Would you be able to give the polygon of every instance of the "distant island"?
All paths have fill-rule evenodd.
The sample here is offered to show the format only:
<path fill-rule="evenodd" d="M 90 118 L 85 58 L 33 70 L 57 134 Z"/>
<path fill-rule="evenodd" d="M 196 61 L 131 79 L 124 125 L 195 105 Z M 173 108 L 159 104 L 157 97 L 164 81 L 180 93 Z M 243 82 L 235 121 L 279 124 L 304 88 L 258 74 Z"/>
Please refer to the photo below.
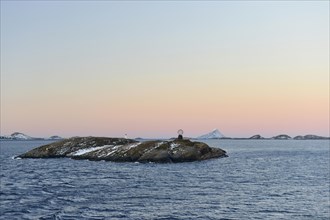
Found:
<path fill-rule="evenodd" d="M 185 139 L 200 140 L 224 139 L 239 140 L 330 140 L 330 137 L 327 137 L 310 134 L 304 135 L 300 135 L 293 137 L 290 136 L 286 134 L 282 134 L 271 137 L 264 137 L 259 134 L 254 135 L 250 137 L 228 137 L 222 134 L 219 130 L 220 129 L 215 129 L 210 132 L 204 134 L 194 138 L 195 137 L 185 137 Z M 0 140 L 17 140 L 21 141 L 42 140 L 48 140 L 50 141 L 55 140 L 53 141 L 60 140 L 65 139 L 65 138 L 55 135 L 48 138 L 32 137 L 23 133 L 19 132 L 15 132 L 10 135 L 6 136 L 0 136 Z M 133 140 L 139 141 L 146 140 L 155 140 L 158 138 L 146 138 L 138 137 Z M 177 138 L 173 137 L 171 138 L 165 139 L 167 138 L 162 138 L 160 139 L 167 140 L 174 140 Z"/>
<path fill-rule="evenodd" d="M 144 163 L 148 162 L 163 163 L 170 163 L 187 162 L 207 160 L 213 158 L 228 157 L 225 151 L 219 148 L 210 147 L 206 144 L 201 142 L 194 142 L 187 140 L 178 139 L 170 141 L 151 141 L 139 142 L 135 140 L 122 138 L 92 137 L 76 137 L 59 141 L 36 148 L 21 155 L 17 158 L 61 158 L 65 157 L 73 159 L 84 159 L 100 161 L 101 160 L 116 162 L 139 162 Z"/>
<path fill-rule="evenodd" d="M 228 137 L 222 134 L 218 129 L 215 129 L 210 132 L 202 135 L 195 138 L 194 139 L 200 140 L 219 139 L 247 140 L 292 140 L 290 139 L 297 140 L 326 140 L 330 139 L 330 137 L 326 137 L 315 135 L 310 134 L 303 136 L 300 135 L 292 138 L 292 137 L 286 134 L 282 134 L 268 138 L 262 137 L 261 135 L 257 134 L 252 136 L 248 138 L 243 138 L 245 137 L 240 138 L 236 138 Z"/>
<path fill-rule="evenodd" d="M 15 132 L 10 135 L 6 136 L 0 136 L 0 139 L 3 140 L 18 140 L 22 141 L 22 140 L 26 141 L 33 140 L 58 140 L 65 139 L 61 137 L 56 135 L 52 136 L 48 138 L 46 138 L 32 137 L 23 133 L 19 132 Z"/>
<path fill-rule="evenodd" d="M 259 135 L 255 135 L 249 138 L 250 139 L 256 139 L 273 140 L 329 140 L 330 138 L 330 137 L 326 137 L 314 135 L 310 135 L 300 136 L 293 137 L 293 138 L 286 134 L 282 134 L 269 138 L 265 138 Z"/>

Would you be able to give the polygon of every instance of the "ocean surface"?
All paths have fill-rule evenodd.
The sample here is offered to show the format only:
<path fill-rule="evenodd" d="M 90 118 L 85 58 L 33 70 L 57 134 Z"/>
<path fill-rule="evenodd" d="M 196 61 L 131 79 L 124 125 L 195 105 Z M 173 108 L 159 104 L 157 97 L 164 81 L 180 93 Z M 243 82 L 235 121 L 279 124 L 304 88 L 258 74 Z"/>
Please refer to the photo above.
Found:
<path fill-rule="evenodd" d="M 200 162 L 195 162 L 175 164 L 135 163 L 119 163 L 96 161 L 64 159 L 13 159 L 13 157 L 36 147 L 51 142 L 43 141 L 1 141 L 1 170 L 0 219 L 136 219 L 300 219 L 330 219 L 330 140 L 213 140 L 206 141 L 210 146 L 219 147 L 227 151 L 229 157 Z"/>

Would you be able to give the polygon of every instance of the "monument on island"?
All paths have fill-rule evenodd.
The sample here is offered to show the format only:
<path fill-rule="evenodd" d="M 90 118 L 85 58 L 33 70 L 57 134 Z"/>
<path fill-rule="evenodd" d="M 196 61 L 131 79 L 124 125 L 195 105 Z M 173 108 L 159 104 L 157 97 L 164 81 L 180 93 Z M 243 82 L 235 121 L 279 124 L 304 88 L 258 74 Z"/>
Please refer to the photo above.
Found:
<path fill-rule="evenodd" d="M 184 133 L 182 129 L 180 129 L 177 131 L 178 135 L 178 140 L 183 140 L 183 133 Z"/>

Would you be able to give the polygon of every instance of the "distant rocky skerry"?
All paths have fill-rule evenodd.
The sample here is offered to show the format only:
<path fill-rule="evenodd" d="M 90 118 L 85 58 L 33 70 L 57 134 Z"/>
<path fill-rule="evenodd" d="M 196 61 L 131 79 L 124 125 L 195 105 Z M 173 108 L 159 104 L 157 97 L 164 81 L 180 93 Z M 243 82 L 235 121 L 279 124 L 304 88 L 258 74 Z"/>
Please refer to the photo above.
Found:
<path fill-rule="evenodd" d="M 311 135 L 299 136 L 293 137 L 293 138 L 286 134 L 280 134 L 282 135 L 278 135 L 271 138 L 265 138 L 260 135 L 255 135 L 249 138 L 250 139 L 262 139 L 279 140 L 288 140 L 292 139 L 297 140 L 329 140 L 330 138 L 328 137 L 324 137 L 315 135 Z"/>
<path fill-rule="evenodd" d="M 291 140 L 330 140 L 330 137 L 326 137 L 315 135 L 310 134 L 302 136 L 302 135 L 291 137 L 290 136 L 286 134 L 282 134 L 272 137 L 262 137 L 260 134 L 254 135 L 248 138 L 244 137 L 230 137 L 224 136 L 217 128 L 209 133 L 203 135 L 196 138 L 190 137 L 192 138 L 187 138 L 185 139 L 202 140 L 226 139 L 237 140 Z M 18 132 L 16 132 L 10 135 L 0 136 L 0 140 L 26 141 L 44 140 L 51 141 L 55 141 L 62 140 L 65 139 L 59 136 L 52 136 L 48 138 L 40 138 L 32 137 L 28 135 Z M 136 141 L 155 140 L 156 139 L 149 139 L 138 137 L 140 138 L 135 138 Z M 174 137 L 170 139 L 172 140 L 177 139 Z"/>
<path fill-rule="evenodd" d="M 328 139 L 329 141 L 330 137 L 325 137 L 314 135 L 307 135 L 303 136 L 297 136 L 292 139 L 299 140 L 317 140 Z"/>
<path fill-rule="evenodd" d="M 330 140 L 330 137 L 326 137 L 314 135 L 307 135 L 303 136 L 299 135 L 299 136 L 292 137 L 286 134 L 281 134 L 270 138 L 262 137 L 261 135 L 257 134 L 258 135 L 254 135 L 248 138 L 241 138 L 223 137 L 216 137 L 201 139 L 197 138 L 197 140 L 203 140 L 218 139 L 222 139 L 241 140 Z"/>
<path fill-rule="evenodd" d="M 251 140 L 249 139 L 258 140 L 288 140 L 292 139 L 297 140 L 323 140 L 330 139 L 330 137 L 324 137 L 316 135 L 309 134 L 304 136 L 298 135 L 300 136 L 293 137 L 293 138 L 286 134 L 281 134 L 273 137 L 267 138 L 263 137 L 259 134 L 254 135 L 248 138 L 244 137 L 240 137 L 236 138 L 228 137 L 222 134 L 218 129 L 215 129 L 210 132 L 206 134 L 205 134 L 193 139 L 201 140 L 218 139 L 223 139 L 242 140 Z"/>
<path fill-rule="evenodd" d="M 17 132 L 15 132 L 10 135 L 8 135 L 0 136 L 0 139 L 3 140 L 17 140 L 22 141 L 22 140 L 26 141 L 41 140 L 62 140 L 63 138 L 59 136 L 55 135 L 48 138 L 46 138 L 32 137 L 23 133 Z"/>
<path fill-rule="evenodd" d="M 143 163 L 147 162 L 164 163 L 190 162 L 195 161 L 200 161 L 214 158 L 227 157 L 227 155 L 225 151 L 219 148 L 210 147 L 206 144 L 201 142 L 194 142 L 187 140 L 156 141 L 139 142 L 131 139 L 98 137 L 76 137 L 63 140 L 36 148 L 23 154 L 18 156 L 18 158 L 61 158 L 66 157 L 74 159 L 85 159 L 98 161 L 101 160 L 117 162 L 139 162 Z"/>

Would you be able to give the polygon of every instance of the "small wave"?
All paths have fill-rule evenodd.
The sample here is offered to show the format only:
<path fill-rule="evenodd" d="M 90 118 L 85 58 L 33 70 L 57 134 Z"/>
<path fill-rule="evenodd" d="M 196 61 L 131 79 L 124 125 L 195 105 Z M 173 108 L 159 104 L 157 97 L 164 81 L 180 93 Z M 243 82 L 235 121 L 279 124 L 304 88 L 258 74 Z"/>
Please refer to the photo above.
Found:
<path fill-rule="evenodd" d="M 53 213 L 43 216 L 42 216 L 38 219 L 42 220 L 55 219 L 57 220 L 58 218 L 59 220 L 63 218 L 60 216 L 61 212 L 62 211 L 58 211 L 54 213 Z"/>
<path fill-rule="evenodd" d="M 18 156 L 12 156 L 11 159 L 18 160 L 23 159 Z"/>

